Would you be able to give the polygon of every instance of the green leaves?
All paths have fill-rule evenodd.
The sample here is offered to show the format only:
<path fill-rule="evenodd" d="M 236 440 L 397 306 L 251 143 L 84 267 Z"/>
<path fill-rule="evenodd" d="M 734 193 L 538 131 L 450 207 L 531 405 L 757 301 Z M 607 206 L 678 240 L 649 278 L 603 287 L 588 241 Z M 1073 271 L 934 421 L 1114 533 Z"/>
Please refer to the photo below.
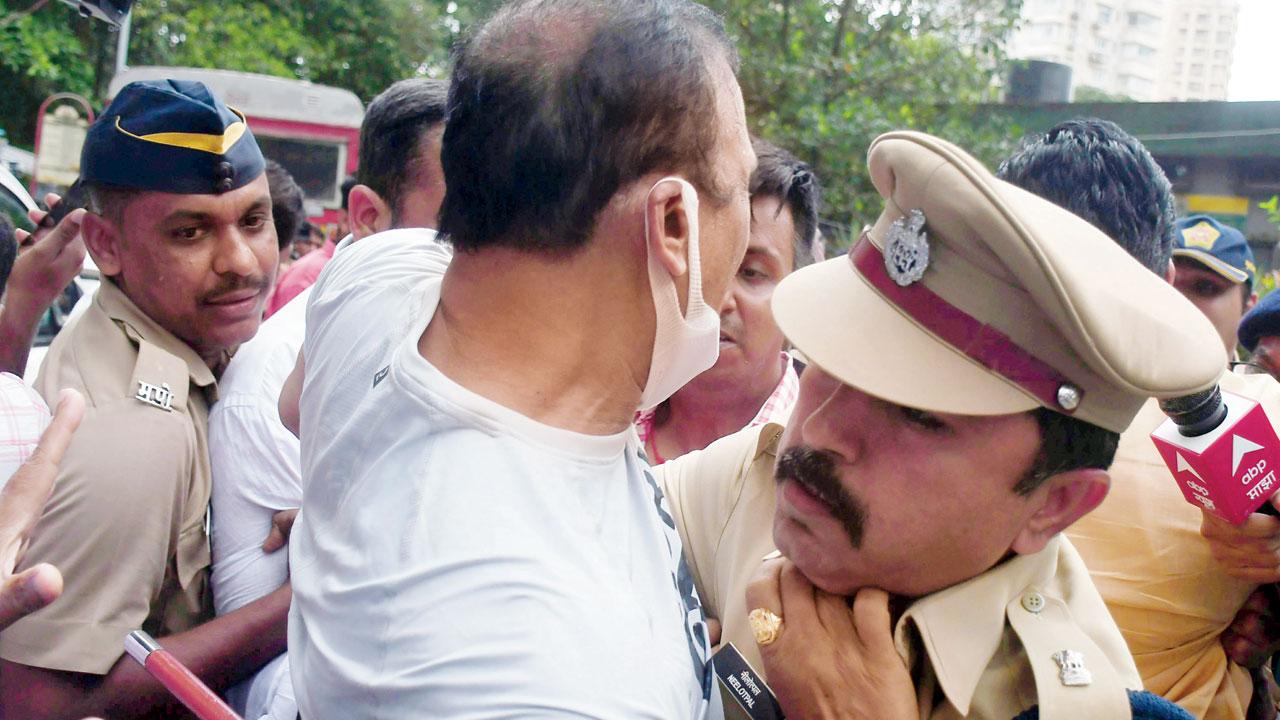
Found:
<path fill-rule="evenodd" d="M 464 5 L 448 0 L 251 0 L 236 3 L 211 0 L 142 0 L 134 5 L 129 48 L 129 64 L 213 67 L 304 79 L 351 89 L 366 102 L 397 80 L 417 75 L 446 76 L 450 46 L 460 30 L 499 4 L 496 0 L 462 0 Z M 112 72 L 117 36 L 102 23 L 85 20 L 61 2 L 48 2 L 30 14 L 31 0 L 2 0 L 0 7 L 0 87 L 5 89 L 0 108 L 0 123 L 15 144 L 29 146 L 33 140 L 36 106 L 49 94 L 66 90 L 83 94 L 100 108 Z"/>
<path fill-rule="evenodd" d="M 948 138 L 991 164 L 1009 152 L 1016 138 L 1007 122 L 977 116 L 971 105 L 998 99 L 997 79 L 1004 57 L 1002 49 L 1019 16 L 1020 0 L 708 0 L 707 4 L 725 16 L 727 26 L 737 38 L 742 59 L 741 80 L 752 130 L 792 151 L 814 166 L 825 186 L 828 248 L 833 252 L 847 247 L 852 232 L 875 219 L 883 205 L 865 173 L 865 152 L 876 135 L 895 129 L 920 129 Z"/>

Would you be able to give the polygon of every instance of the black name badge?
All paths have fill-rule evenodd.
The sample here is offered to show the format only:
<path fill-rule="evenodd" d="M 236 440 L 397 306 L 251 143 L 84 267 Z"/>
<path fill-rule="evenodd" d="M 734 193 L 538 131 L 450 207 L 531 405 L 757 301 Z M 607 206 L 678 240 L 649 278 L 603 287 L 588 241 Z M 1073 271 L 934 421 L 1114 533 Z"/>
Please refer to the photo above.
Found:
<path fill-rule="evenodd" d="M 727 643 L 711 658 L 723 701 L 725 720 L 783 720 L 784 715 L 772 692 L 758 672 L 754 670 L 731 643 Z"/>

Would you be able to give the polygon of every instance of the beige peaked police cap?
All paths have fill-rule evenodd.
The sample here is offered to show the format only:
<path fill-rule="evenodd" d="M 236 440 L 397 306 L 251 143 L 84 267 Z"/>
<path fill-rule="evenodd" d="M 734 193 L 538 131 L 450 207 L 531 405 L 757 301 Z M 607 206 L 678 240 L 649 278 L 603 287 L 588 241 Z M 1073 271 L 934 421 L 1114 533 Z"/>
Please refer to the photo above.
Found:
<path fill-rule="evenodd" d="M 1066 210 L 998 179 L 962 150 L 943 140 L 916 132 L 895 132 L 880 136 L 870 147 L 868 163 L 872 181 L 886 201 L 882 215 L 846 255 L 796 271 L 779 285 L 772 300 L 774 317 L 787 337 L 809 360 L 843 382 L 893 403 L 931 411 L 972 415 L 1012 414 L 1042 406 L 1121 433 L 1148 397 L 1176 397 L 1209 388 L 1226 369 L 1226 352 L 1210 322 L 1169 284 L 1137 262 L 1102 232 Z"/>

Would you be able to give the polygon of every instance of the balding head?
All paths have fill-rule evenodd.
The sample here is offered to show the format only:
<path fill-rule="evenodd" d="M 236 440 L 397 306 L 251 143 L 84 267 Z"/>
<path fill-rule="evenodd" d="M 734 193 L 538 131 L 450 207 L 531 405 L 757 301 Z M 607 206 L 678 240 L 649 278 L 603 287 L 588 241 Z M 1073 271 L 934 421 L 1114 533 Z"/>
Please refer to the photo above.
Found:
<path fill-rule="evenodd" d="M 736 57 L 717 17 L 701 6 L 686 0 L 643 0 L 621 3 L 604 0 L 524 0 L 508 4 L 457 49 L 442 158 L 448 190 L 441 212 L 441 228 L 461 251 L 503 246 L 543 252 L 567 252 L 582 246 L 590 236 L 598 214 L 618 191 L 650 172 L 684 175 L 712 202 L 724 198 L 726 182 L 715 173 L 711 156 L 721 132 L 716 123 L 716 80 L 736 67 Z"/>

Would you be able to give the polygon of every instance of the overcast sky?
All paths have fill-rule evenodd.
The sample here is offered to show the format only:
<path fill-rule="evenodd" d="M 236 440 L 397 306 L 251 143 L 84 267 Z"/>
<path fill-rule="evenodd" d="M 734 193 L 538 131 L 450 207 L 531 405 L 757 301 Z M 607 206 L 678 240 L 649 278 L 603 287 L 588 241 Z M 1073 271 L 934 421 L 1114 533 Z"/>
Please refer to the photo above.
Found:
<path fill-rule="evenodd" d="M 1227 99 L 1234 101 L 1257 100 L 1280 100 L 1280 4 L 1280 0 L 1242 0 L 1234 59 Z"/>

